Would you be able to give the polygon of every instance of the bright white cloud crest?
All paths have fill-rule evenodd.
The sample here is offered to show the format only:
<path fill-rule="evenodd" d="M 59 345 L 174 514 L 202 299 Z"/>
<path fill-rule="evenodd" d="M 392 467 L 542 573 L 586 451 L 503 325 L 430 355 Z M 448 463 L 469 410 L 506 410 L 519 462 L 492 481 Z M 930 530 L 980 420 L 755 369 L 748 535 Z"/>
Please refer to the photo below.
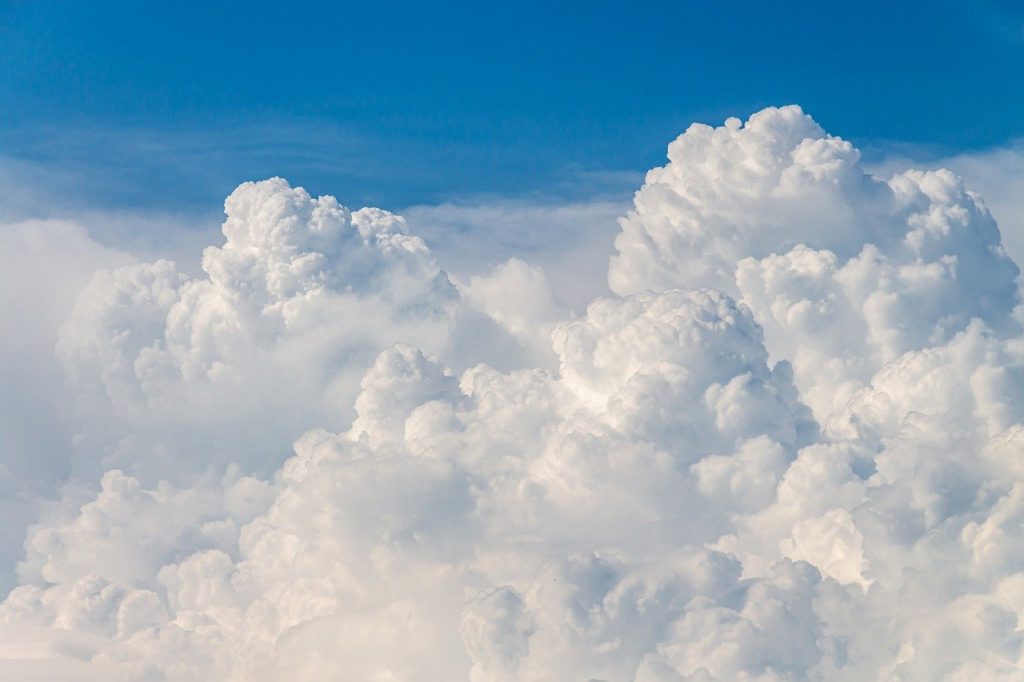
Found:
<path fill-rule="evenodd" d="M 244 184 L 226 200 L 225 245 L 206 249 L 201 279 L 188 279 L 165 261 L 98 273 L 61 329 L 58 352 L 79 398 L 79 483 L 29 530 L 17 586 L 0 607 L 0 673 L 103 680 L 638 680 L 998 680 L 1024 677 L 1024 531 L 1024 342 L 1016 315 L 1018 273 L 988 212 L 952 173 L 910 171 L 882 181 L 865 173 L 851 144 L 828 135 L 794 106 L 713 127 L 695 125 L 669 146 L 669 165 L 650 172 L 621 228 L 608 278 L 616 297 L 597 299 L 575 317 L 551 294 L 544 272 L 516 259 L 456 286 L 399 217 L 371 208 L 350 213 L 330 197 L 313 198 L 279 180 Z M 81 488 L 104 470 L 98 494 Z"/>

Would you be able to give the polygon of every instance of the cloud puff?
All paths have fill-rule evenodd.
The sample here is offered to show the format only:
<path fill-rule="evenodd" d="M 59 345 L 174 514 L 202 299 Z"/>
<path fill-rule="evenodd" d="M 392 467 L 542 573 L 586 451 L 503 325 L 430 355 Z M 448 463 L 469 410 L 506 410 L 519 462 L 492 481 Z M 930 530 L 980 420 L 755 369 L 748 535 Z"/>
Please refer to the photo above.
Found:
<path fill-rule="evenodd" d="M 348 211 L 277 181 L 243 186 L 227 201 L 226 246 L 206 251 L 203 280 L 184 279 L 169 263 L 130 267 L 96 278 L 65 326 L 59 349 L 83 396 L 101 396 L 100 414 L 133 434 L 114 451 L 136 465 L 104 472 L 98 494 L 72 492 L 30 528 L 18 586 L 0 606 L 0 622 L 21 632 L 4 650 L 0 671 L 136 680 L 424 679 L 512 680 L 1009 680 L 1022 675 L 1024 466 L 1024 347 L 1015 315 L 1017 274 L 986 211 L 950 172 L 906 172 L 884 181 L 863 173 L 851 144 L 827 135 L 795 106 L 714 127 L 694 126 L 670 146 L 670 165 L 650 173 L 622 227 L 608 279 L 617 296 L 596 299 L 575 318 L 557 304 L 541 271 L 516 259 L 454 288 L 424 248 L 390 213 Z M 297 430 L 292 454 L 273 475 L 252 471 L 261 420 L 283 411 L 275 430 L 298 425 L 283 404 L 308 391 L 295 409 L 328 403 L 353 410 L 342 427 Z M 201 435 L 211 456 L 168 483 L 147 469 L 161 419 L 163 444 L 179 454 Z M 357 367 L 361 380 L 329 388 Z M 519 355 L 508 362 L 477 362 L 506 352 Z"/>
<path fill-rule="evenodd" d="M 735 296 L 751 307 L 764 330 L 771 355 L 793 361 L 798 385 L 820 419 L 828 418 L 883 365 L 905 352 L 945 341 L 976 317 L 997 330 L 1017 327 L 1010 315 L 1017 301 L 1017 268 L 1003 250 L 997 225 L 981 202 L 950 171 L 907 171 L 883 180 L 867 174 L 859 165 L 859 154 L 849 142 L 829 135 L 797 107 L 759 111 L 744 125 L 732 118 L 719 128 L 695 124 L 669 146 L 669 164 L 650 172 L 621 228 L 608 276 L 613 290 L 621 294 L 679 286 L 712 286 Z"/>
<path fill-rule="evenodd" d="M 182 457 L 201 462 L 243 461 L 251 466 L 275 465 L 295 434 L 318 424 L 344 424 L 361 375 L 381 348 L 397 341 L 413 341 L 434 353 L 445 349 L 455 319 L 458 294 L 420 239 L 407 233 L 402 218 L 374 208 L 352 213 L 331 197 L 311 198 L 304 190 L 275 179 L 242 185 L 225 201 L 224 245 L 205 249 L 202 262 L 204 277 L 192 280 L 167 261 L 134 265 L 96 275 L 60 332 L 58 354 L 76 385 L 83 413 L 91 422 L 86 441 L 106 466 L 149 467 L 154 475 L 169 476 L 182 469 Z"/>
<path fill-rule="evenodd" d="M 1019 138 L 1005 146 L 986 150 L 966 152 L 958 155 L 924 162 L 918 159 L 914 161 L 900 155 L 888 156 L 872 168 L 873 174 L 888 176 L 909 166 L 939 169 L 946 168 L 963 177 L 970 189 L 980 195 L 976 199 L 982 201 L 998 221 L 1003 243 L 1010 256 L 1019 264 L 1024 258 L 1024 226 L 1020 187 L 1024 180 L 1024 142 Z"/>

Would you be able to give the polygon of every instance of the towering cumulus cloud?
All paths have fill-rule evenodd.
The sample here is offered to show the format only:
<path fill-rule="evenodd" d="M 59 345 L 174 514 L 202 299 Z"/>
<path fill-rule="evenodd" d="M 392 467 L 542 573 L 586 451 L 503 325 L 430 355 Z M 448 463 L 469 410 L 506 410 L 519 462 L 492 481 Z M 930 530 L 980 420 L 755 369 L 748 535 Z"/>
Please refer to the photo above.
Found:
<path fill-rule="evenodd" d="M 78 305 L 62 329 L 57 350 L 80 394 L 81 409 L 90 417 L 86 434 L 96 459 L 109 466 L 138 467 L 166 477 L 182 470 L 182 461 L 275 465 L 300 430 L 320 425 L 344 426 L 362 373 L 382 347 L 397 341 L 414 341 L 433 354 L 445 349 L 457 307 L 457 293 L 420 238 L 407 234 L 402 218 L 374 208 L 351 212 L 331 197 L 311 198 L 304 190 L 275 179 L 240 185 L 225 201 L 224 245 L 204 250 L 201 277 L 192 280 L 166 260 L 99 273 L 80 297 Z"/>
<path fill-rule="evenodd" d="M 185 278 L 169 263 L 135 265 L 96 275 L 63 328 L 58 350 L 82 402 L 79 447 L 88 458 L 63 501 L 29 529 L 18 585 L 0 606 L 0 674 L 36 679 L 157 680 L 469 680 L 473 682 L 1024 679 L 1024 340 L 1016 313 L 1018 273 L 985 206 L 950 173 L 909 171 L 885 180 L 865 174 L 850 143 L 828 135 L 794 106 L 713 127 L 695 125 L 669 146 L 669 165 L 650 172 L 622 226 L 608 275 L 615 297 L 595 300 L 577 316 L 565 315 L 539 269 L 514 260 L 456 287 L 398 217 L 368 208 L 351 214 L 330 197 L 315 199 L 279 180 L 243 185 L 228 199 L 224 246 L 206 250 L 200 279 Z M 290 429 L 294 454 L 275 449 Z"/>
<path fill-rule="evenodd" d="M 859 166 L 859 154 L 849 142 L 828 135 L 797 107 L 761 111 L 744 124 L 730 118 L 721 129 L 695 124 L 668 147 L 670 164 L 649 172 L 644 186 L 636 193 L 634 210 L 623 219 L 609 273 L 610 286 L 618 295 L 677 287 L 709 286 L 745 301 L 764 328 L 770 353 L 794 362 L 799 387 L 819 418 L 841 409 L 853 392 L 864 386 L 881 366 L 908 351 L 947 341 L 975 318 L 994 330 L 1006 333 L 1016 299 L 1018 270 L 1002 248 L 998 228 L 977 197 L 965 190 L 960 179 L 947 171 L 929 172 L 909 171 L 884 180 L 867 175 Z"/>

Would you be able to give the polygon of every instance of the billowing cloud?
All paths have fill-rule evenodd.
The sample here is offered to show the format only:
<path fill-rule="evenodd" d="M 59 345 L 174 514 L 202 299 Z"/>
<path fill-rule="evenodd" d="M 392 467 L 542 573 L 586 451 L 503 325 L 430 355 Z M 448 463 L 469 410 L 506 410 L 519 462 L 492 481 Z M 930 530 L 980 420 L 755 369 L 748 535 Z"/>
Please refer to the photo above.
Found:
<path fill-rule="evenodd" d="M 206 250 L 202 279 L 185 278 L 169 263 L 133 265 L 96 276 L 64 326 L 58 350 L 91 423 L 79 437 L 95 463 L 29 530 L 17 586 L 0 606 L 0 673 L 134 680 L 448 679 L 478 682 L 587 680 L 996 680 L 1023 676 L 1024 548 L 1024 342 L 1016 315 L 1018 274 L 985 207 L 950 172 L 907 172 L 882 180 L 865 173 L 851 144 L 826 133 L 794 106 L 713 127 L 694 126 L 671 144 L 668 166 L 650 172 L 622 226 L 608 275 L 613 292 L 572 316 L 552 293 L 544 270 L 515 259 L 455 286 L 398 217 L 368 208 L 351 214 L 330 197 L 315 199 L 279 180 L 241 186 L 226 203 L 225 246 Z M 274 449 L 290 428 L 294 444 L 289 458 Z"/>
<path fill-rule="evenodd" d="M 107 466 L 142 467 L 157 477 L 195 470 L 181 460 L 276 467 L 291 440 L 304 429 L 319 425 L 338 426 L 351 416 L 351 404 L 362 373 L 382 347 L 397 341 L 413 341 L 432 353 L 444 350 L 455 322 L 457 294 L 421 239 L 407 233 L 402 218 L 374 208 L 352 213 L 331 197 L 314 198 L 276 179 L 241 185 L 225 202 L 224 245 L 204 250 L 201 278 L 188 278 L 169 261 L 139 264 L 96 274 L 62 329 L 56 350 L 77 388 L 80 408 L 90 425 L 82 437 L 92 458 Z"/>
<path fill-rule="evenodd" d="M 871 168 L 874 174 L 888 176 L 909 166 L 934 169 L 947 168 L 964 178 L 965 182 L 991 212 L 999 224 L 1003 244 L 1011 257 L 1018 263 L 1024 261 L 1024 206 L 1020 189 L 1024 182 L 1024 141 L 1017 139 L 1004 146 L 980 151 L 971 151 L 939 159 L 930 158 L 927 153 L 915 154 L 919 157 L 912 161 L 904 154 L 887 156 Z"/>
<path fill-rule="evenodd" d="M 793 361 L 799 388 L 820 419 L 836 410 L 882 366 L 908 351 L 946 341 L 974 318 L 999 331 L 1017 328 L 1010 315 L 1017 300 L 1017 268 L 1001 245 L 998 227 L 982 203 L 950 171 L 907 171 L 883 180 L 869 175 L 859 165 L 859 153 L 849 142 L 829 135 L 796 106 L 757 112 L 744 126 L 735 118 L 718 128 L 695 124 L 669 146 L 669 164 L 649 172 L 644 186 L 636 193 L 634 209 L 624 218 L 609 272 L 610 285 L 619 294 L 681 286 L 711 286 L 731 294 L 750 306 L 764 329 L 771 354 Z"/>
<path fill-rule="evenodd" d="M 70 472 L 69 449 L 76 428 L 64 403 L 54 397 L 68 394 L 63 374 L 52 350 L 61 324 L 73 308 L 78 291 L 87 283 L 96 269 L 123 266 L 133 261 L 128 254 L 97 244 L 78 223 L 54 220 L 32 220 L 0 225 L 0 317 L 3 321 L 3 331 L 0 335 L 0 472 L 0 514 L 6 521 L 0 531 L 0 589 L 9 589 L 13 576 L 11 571 L 20 554 L 25 525 L 32 519 L 38 498 L 53 495 L 58 484 Z"/>

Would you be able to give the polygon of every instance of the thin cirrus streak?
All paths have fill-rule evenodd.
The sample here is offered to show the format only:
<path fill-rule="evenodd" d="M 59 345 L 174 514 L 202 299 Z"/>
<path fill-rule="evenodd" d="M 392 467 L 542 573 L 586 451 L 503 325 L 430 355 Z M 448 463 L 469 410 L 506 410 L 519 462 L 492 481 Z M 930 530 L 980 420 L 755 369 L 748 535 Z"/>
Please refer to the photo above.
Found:
<path fill-rule="evenodd" d="M 853 145 L 824 131 L 797 107 L 784 107 L 712 127 L 694 124 L 669 146 L 669 164 L 649 172 L 617 235 L 607 277 L 612 292 L 574 315 L 553 295 L 544 271 L 517 258 L 457 285 L 400 217 L 373 208 L 350 212 L 331 197 L 314 198 L 279 179 L 241 185 L 226 201 L 225 244 L 205 250 L 200 278 L 187 277 L 171 262 L 131 264 L 96 274 L 61 327 L 57 349 L 77 408 L 72 478 L 102 482 L 88 497 L 78 487 L 30 527 L 16 587 L 2 604 L 1 673 L 35 679 L 266 680 L 849 680 L 1011 679 L 1024 674 L 1019 618 L 1024 608 L 1024 440 L 1018 270 L 1003 248 L 995 221 L 955 174 L 909 170 L 883 179 L 865 173 Z"/>

